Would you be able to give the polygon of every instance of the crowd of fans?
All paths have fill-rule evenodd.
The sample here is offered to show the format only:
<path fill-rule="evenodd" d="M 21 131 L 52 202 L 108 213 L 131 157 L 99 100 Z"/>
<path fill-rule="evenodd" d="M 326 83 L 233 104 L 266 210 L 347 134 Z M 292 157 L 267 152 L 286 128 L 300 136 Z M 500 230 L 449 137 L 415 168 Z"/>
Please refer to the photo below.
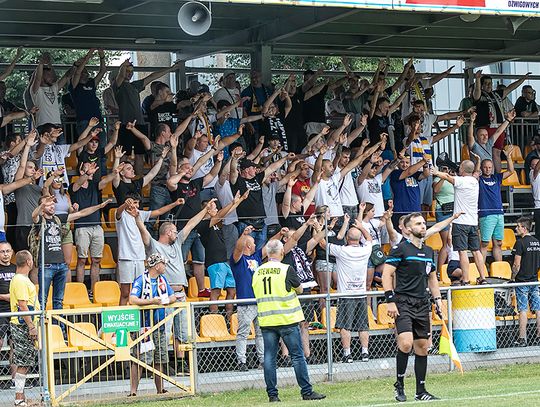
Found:
<path fill-rule="evenodd" d="M 7 217 L 0 220 L 0 240 L 9 242 L 0 253 L 0 305 L 4 305 L 14 271 L 9 261 L 13 251 L 30 250 L 37 266 L 29 273 L 33 283 L 41 282 L 39 298 L 47 297 L 52 286 L 52 308 L 61 308 L 66 280 L 84 282 L 84 264 L 90 262 L 90 290 L 99 279 L 105 239 L 100 216 L 113 206 L 118 241 L 116 277 L 121 287 L 121 305 L 141 296 L 146 255 L 161 253 L 171 298 L 186 301 L 187 274 L 195 276 L 201 298 L 217 299 L 224 289 L 228 298 L 254 299 L 250 276 L 266 256 L 264 245 L 271 239 L 282 239 L 287 254 L 284 261 L 295 269 L 306 294 L 317 287 L 322 293 L 335 286 L 338 292 L 361 295 L 373 287 L 380 286 L 385 244 L 397 244 L 408 233 L 402 219 L 406 214 L 429 211 L 434 200 L 437 224 L 431 233 L 439 232 L 444 246 L 438 257 L 438 271 L 445 262 L 452 284 L 469 284 L 469 250 L 480 273 L 478 284 L 486 283 L 484 266 L 490 241 L 494 260 L 501 260 L 504 220 L 501 184 L 515 172 L 507 128 L 515 117 L 538 118 L 538 109 L 532 87 L 526 84 L 514 108 L 507 96 L 525 82 L 529 74 L 503 88 L 493 89 L 492 79 L 478 70 L 469 94 L 458 111 L 434 115 L 430 101 L 435 84 L 448 76 L 452 68 L 438 74 L 417 73 L 411 58 L 395 82 L 390 83 L 387 62 L 381 61 L 372 78 L 359 78 L 343 60 L 348 75 L 333 81 L 321 69 L 304 71 L 301 84 L 293 74 L 280 84 L 262 84 L 261 72 L 251 71 L 249 86 L 242 90 L 232 69 L 224 72 L 218 89 L 212 96 L 208 86 L 195 81 L 175 95 L 160 78 L 177 68 L 177 64 L 134 81 L 130 59 L 108 76 L 110 85 L 99 100 L 97 88 L 107 72 L 103 51 L 92 49 L 59 79 L 49 54 L 42 54 L 25 92 L 25 106 L 20 108 L 5 100 L 6 87 L 3 81 L 13 70 L 21 52 L 0 78 L 0 132 L 4 146 L 0 159 L 3 179 L 0 196 Z M 446 158 L 437 168 L 431 145 L 457 132 L 462 125 L 471 160 L 455 164 Z M 540 208 L 540 137 L 530 133 L 527 140 L 533 147 L 525 162 L 525 172 L 530 179 L 536 207 Z M 253 305 L 237 306 L 239 323 L 237 353 L 240 369 L 246 369 L 246 339 L 257 312 Z M 365 331 L 365 321 L 337 319 L 342 328 L 345 362 L 351 361 L 348 329 Z M 69 107 L 76 120 L 77 141 L 67 145 L 61 113 Z M 28 134 L 13 133 L 12 121 L 27 117 L 32 127 Z M 306 309 L 302 331 L 305 355 L 310 356 L 306 330 L 314 309 Z M 85 66 L 96 51 L 102 65 L 93 78 Z M 72 154 L 77 154 L 76 176 L 70 179 L 65 161 Z M 350 245 L 369 248 L 361 262 L 351 262 L 356 252 Z M 102 191 L 112 182 L 115 200 L 102 200 Z M 74 278 L 69 270 L 74 244 L 78 259 Z M 368 335 L 361 335 L 363 361 L 368 359 Z M 186 332 L 175 328 L 175 339 L 185 341 Z M 456 123 L 441 131 L 438 122 L 450 120 Z M 150 85 L 151 94 L 141 102 L 140 93 Z M 260 332 L 256 326 L 258 353 L 262 359 Z M 330 257 L 326 255 L 325 235 L 329 237 Z M 211 287 L 205 288 L 204 275 L 209 275 Z M 148 185 L 150 189 L 148 202 L 142 196 Z M 350 306 L 352 313 L 365 313 Z"/>

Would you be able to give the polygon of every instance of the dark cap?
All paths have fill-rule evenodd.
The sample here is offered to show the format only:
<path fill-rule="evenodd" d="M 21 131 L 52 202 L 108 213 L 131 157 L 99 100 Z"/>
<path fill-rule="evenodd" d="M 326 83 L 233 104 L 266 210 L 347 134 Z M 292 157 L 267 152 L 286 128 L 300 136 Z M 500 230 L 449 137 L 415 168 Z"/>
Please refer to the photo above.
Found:
<path fill-rule="evenodd" d="M 247 159 L 243 159 L 240 163 L 240 168 L 241 170 L 246 169 L 250 167 L 256 167 L 257 165 L 251 160 Z"/>

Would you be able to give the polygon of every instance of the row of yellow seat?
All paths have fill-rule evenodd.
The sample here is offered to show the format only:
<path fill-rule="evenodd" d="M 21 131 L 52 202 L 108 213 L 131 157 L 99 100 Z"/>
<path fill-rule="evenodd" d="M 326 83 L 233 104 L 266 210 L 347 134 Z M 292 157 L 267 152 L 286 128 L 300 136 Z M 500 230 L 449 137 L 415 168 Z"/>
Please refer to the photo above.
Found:
<path fill-rule="evenodd" d="M 67 282 L 65 287 L 63 303 L 63 309 L 76 309 L 101 307 L 118 306 L 120 301 L 120 289 L 119 284 L 115 281 L 99 281 L 94 284 L 93 291 L 93 301 L 90 301 L 87 288 L 84 283 L 74 282 Z M 49 290 L 46 308 L 48 310 L 52 309 L 52 286 Z"/>
<path fill-rule="evenodd" d="M 513 229 L 509 228 L 504 228 L 504 234 L 502 244 L 502 250 L 504 251 L 508 250 L 512 250 L 516 242 L 515 234 Z M 440 251 L 443 249 L 443 245 L 439 232 L 430 236 L 426 239 L 425 244 L 431 247 L 435 251 Z M 490 241 L 488 245 L 488 250 L 492 250 L 492 242 Z"/>

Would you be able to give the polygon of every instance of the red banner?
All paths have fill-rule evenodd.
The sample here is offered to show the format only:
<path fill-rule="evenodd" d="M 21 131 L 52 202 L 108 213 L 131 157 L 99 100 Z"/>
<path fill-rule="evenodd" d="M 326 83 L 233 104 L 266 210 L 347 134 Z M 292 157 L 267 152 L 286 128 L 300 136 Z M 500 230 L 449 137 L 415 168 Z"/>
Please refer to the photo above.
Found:
<path fill-rule="evenodd" d="M 421 4 L 443 6 L 450 6 L 471 7 L 485 7 L 485 0 L 406 0 L 406 4 Z"/>

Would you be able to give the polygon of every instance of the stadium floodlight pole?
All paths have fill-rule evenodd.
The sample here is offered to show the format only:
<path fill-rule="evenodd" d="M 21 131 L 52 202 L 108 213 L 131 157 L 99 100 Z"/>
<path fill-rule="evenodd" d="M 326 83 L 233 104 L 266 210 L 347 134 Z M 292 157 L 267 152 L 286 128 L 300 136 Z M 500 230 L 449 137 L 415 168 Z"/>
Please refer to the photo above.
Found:
<path fill-rule="evenodd" d="M 447 325 L 450 338 L 453 338 L 453 331 L 452 310 L 452 288 L 451 285 L 448 289 L 447 294 L 447 313 L 448 321 Z M 455 369 L 455 367 L 451 357 L 449 357 L 449 370 L 451 371 Z"/>
<path fill-rule="evenodd" d="M 330 294 L 331 284 L 332 280 L 329 265 L 329 249 L 328 226 L 328 219 L 325 212 L 324 220 L 325 222 L 325 240 L 326 272 L 327 292 L 325 312 L 326 314 L 326 329 L 327 349 L 328 365 L 327 380 L 332 382 L 333 378 L 333 356 L 332 345 L 331 312 L 331 299 Z"/>
<path fill-rule="evenodd" d="M 41 383 L 43 391 L 42 392 L 42 401 L 44 406 L 50 406 L 50 395 L 48 385 L 47 362 L 48 358 L 47 353 L 47 344 L 45 326 L 46 311 L 45 292 L 45 265 L 44 261 L 45 251 L 45 227 L 41 227 L 40 232 L 40 252 L 37 258 L 41 257 L 41 264 L 38 264 L 41 270 L 41 280 L 40 282 L 42 295 L 40 299 L 41 303 L 41 316 L 40 320 L 41 338 Z M 41 222 L 42 226 L 43 222 Z"/>

